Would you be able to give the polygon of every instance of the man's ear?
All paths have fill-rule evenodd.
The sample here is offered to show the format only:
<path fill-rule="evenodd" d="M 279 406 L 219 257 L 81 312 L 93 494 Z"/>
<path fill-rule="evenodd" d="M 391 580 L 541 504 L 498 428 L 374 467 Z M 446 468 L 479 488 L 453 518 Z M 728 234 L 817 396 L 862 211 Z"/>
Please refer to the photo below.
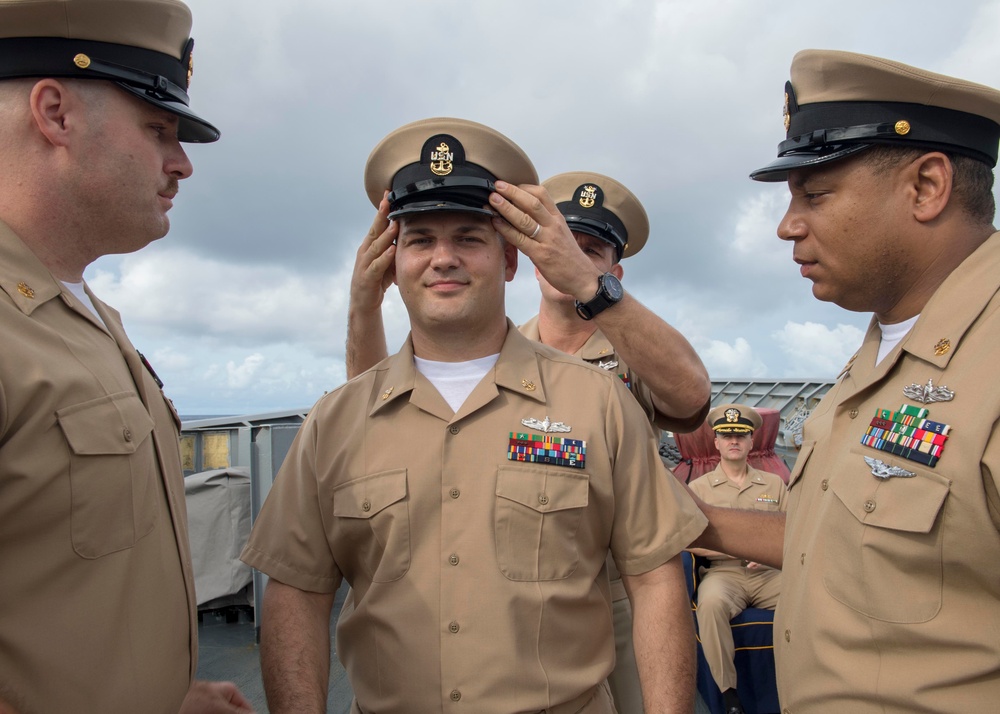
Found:
<path fill-rule="evenodd" d="M 82 109 L 82 102 L 79 96 L 71 91 L 67 85 L 53 78 L 44 78 L 35 83 L 29 95 L 29 104 L 33 119 L 40 134 L 53 146 L 66 146 L 69 141 L 72 125 L 70 114 Z"/>
<path fill-rule="evenodd" d="M 942 152 L 928 152 L 912 162 L 905 170 L 905 175 L 913 196 L 912 210 L 915 219 L 923 224 L 938 218 L 947 206 L 951 198 L 953 185 L 954 169 L 950 159 Z"/>
<path fill-rule="evenodd" d="M 505 281 L 508 282 L 512 281 L 516 273 L 518 262 L 518 250 L 514 245 L 508 242 L 500 236 L 504 243 L 505 271 Z"/>
<path fill-rule="evenodd" d="M 613 264 L 609 272 L 611 272 L 620 282 L 625 274 L 620 262 Z"/>

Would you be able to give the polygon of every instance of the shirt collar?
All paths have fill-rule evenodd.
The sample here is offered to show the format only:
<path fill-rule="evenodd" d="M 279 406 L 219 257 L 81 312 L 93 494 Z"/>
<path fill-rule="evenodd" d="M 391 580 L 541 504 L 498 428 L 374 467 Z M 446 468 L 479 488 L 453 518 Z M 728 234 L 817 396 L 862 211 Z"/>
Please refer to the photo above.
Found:
<path fill-rule="evenodd" d="M 539 402 L 545 403 L 545 393 L 539 368 L 535 343 L 523 336 L 508 318 L 506 337 L 493 372 L 496 387 L 520 394 Z M 381 393 L 370 412 L 370 416 L 374 416 L 386 406 L 413 392 L 417 379 L 417 373 L 413 358 L 412 335 L 408 335 L 400 351 L 389 358 Z"/>
<path fill-rule="evenodd" d="M 62 286 L 21 239 L 4 222 L 0 221 L 0 288 L 9 295 L 12 301 L 24 314 L 29 315 L 42 304 L 60 295 Z"/>

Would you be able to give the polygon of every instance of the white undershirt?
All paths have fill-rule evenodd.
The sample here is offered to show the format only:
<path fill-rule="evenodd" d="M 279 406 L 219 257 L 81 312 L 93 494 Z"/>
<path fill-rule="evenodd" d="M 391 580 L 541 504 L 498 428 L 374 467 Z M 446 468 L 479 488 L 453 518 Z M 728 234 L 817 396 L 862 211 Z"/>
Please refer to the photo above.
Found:
<path fill-rule="evenodd" d="M 487 373 L 492 369 L 498 360 L 499 353 L 486 357 L 464 362 L 439 362 L 414 357 L 415 368 L 430 381 L 456 413 L 473 390 Z"/>
<path fill-rule="evenodd" d="M 85 291 L 83 282 L 73 282 L 61 281 L 64 286 L 87 308 L 100 323 L 106 327 L 106 325 L 98 313 L 90 297 Z"/>
<path fill-rule="evenodd" d="M 884 324 L 879 323 L 879 327 L 882 334 L 880 345 L 876 360 L 876 365 L 880 363 L 892 350 L 908 333 L 919 318 L 919 314 L 900 323 L 888 324 Z"/>

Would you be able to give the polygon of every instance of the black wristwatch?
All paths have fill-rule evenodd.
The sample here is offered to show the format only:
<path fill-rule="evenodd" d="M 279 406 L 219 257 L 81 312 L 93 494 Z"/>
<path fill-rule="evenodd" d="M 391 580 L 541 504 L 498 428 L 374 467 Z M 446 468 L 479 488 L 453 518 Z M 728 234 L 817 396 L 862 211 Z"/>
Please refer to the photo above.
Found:
<path fill-rule="evenodd" d="M 624 290 L 619 280 L 611 273 L 605 273 L 598 278 L 598 290 L 595 297 L 585 303 L 575 301 L 576 311 L 583 320 L 590 320 L 609 307 L 621 301 L 624 295 Z"/>

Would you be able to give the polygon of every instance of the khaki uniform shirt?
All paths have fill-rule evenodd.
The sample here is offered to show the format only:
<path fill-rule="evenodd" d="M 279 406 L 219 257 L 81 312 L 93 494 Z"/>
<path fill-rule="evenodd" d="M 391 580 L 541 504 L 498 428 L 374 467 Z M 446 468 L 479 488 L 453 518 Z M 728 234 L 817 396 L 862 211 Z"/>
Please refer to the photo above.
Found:
<path fill-rule="evenodd" d="M 995 234 L 948 277 L 926 306 L 911 332 L 877 367 L 874 363 L 881 333 L 873 322 L 859 352 L 804 426 L 802 449 L 790 478 L 782 592 L 776 614 L 775 635 L 779 693 L 783 711 L 793 714 L 840 712 L 895 714 L 995 711 L 1000 704 L 1000 432 L 1000 390 L 997 386 L 997 361 L 1000 349 L 1000 234 Z M 878 409 L 898 411 L 903 404 L 928 408 L 927 419 L 952 426 L 938 463 L 931 467 L 864 445 L 861 440 Z M 953 391 L 953 400 L 921 403 L 903 392 L 909 386 L 926 387 L 930 380 Z M 909 473 L 877 479 L 865 456 Z"/>
<path fill-rule="evenodd" d="M 605 562 L 609 548 L 623 573 L 642 574 L 668 561 L 704 529 L 707 521 L 658 459 L 653 431 L 619 380 L 572 357 L 522 337 L 511 324 L 497 363 L 455 414 L 433 386 L 414 367 L 411 341 L 398 353 L 321 399 L 304 422 L 257 520 L 242 559 L 280 581 L 306 591 L 334 592 L 344 577 L 354 589 L 337 626 L 337 648 L 361 710 L 383 714 L 420 711 L 531 712 L 572 700 L 601 683 L 612 669 L 614 656 L 610 597 Z M 549 431 L 547 436 L 584 441 L 583 454 L 567 454 L 564 464 L 523 462 L 507 458 L 513 438 L 543 431 L 521 424 L 524 419 L 565 423 L 570 432 Z"/>
<path fill-rule="evenodd" d="M 693 416 L 683 419 L 677 419 L 656 410 L 653 403 L 652 394 L 649 388 L 636 373 L 632 371 L 616 352 L 611 344 L 601 331 L 597 330 L 574 356 L 619 376 L 642 407 L 650 422 L 656 427 L 663 430 L 687 433 L 695 430 L 705 421 L 711 402 L 706 402 L 704 408 Z M 540 341 L 537 315 L 517 328 L 523 335 L 534 341 Z"/>
<path fill-rule="evenodd" d="M 697 478 L 688 485 L 692 491 L 709 505 L 732 508 L 767 511 L 785 511 L 787 506 L 787 487 L 779 475 L 768 472 L 758 471 L 747 464 L 747 475 L 741 488 L 727 477 L 721 466 Z M 742 561 L 721 555 L 707 556 L 713 565 L 722 565 L 724 561 L 733 560 L 737 565 Z M 772 570 L 767 566 L 761 565 L 756 571 Z"/>
<path fill-rule="evenodd" d="M 188 542 L 176 415 L 124 334 L 118 313 L 91 296 L 110 333 L 55 279 L 6 225 L 0 223 L 0 548 L 0 697 L 25 712 L 91 712 L 133 714 L 137 711 L 176 714 L 194 675 L 196 660 L 196 612 Z"/>
<path fill-rule="evenodd" d="M 600 368 L 615 374 L 619 377 L 642 408 L 651 424 L 658 429 L 686 433 L 697 429 L 706 418 L 710 405 L 710 400 L 700 412 L 691 417 L 681 420 L 668 416 L 656 410 L 654 405 L 651 391 L 637 374 L 636 375 L 617 354 L 614 347 L 598 329 L 573 356 L 577 357 Z M 608 566 L 611 583 L 613 601 L 619 602 L 627 599 L 627 593 L 613 560 L 609 558 Z M 537 342 L 541 342 L 538 325 L 538 315 L 517 328 L 526 337 Z"/>

